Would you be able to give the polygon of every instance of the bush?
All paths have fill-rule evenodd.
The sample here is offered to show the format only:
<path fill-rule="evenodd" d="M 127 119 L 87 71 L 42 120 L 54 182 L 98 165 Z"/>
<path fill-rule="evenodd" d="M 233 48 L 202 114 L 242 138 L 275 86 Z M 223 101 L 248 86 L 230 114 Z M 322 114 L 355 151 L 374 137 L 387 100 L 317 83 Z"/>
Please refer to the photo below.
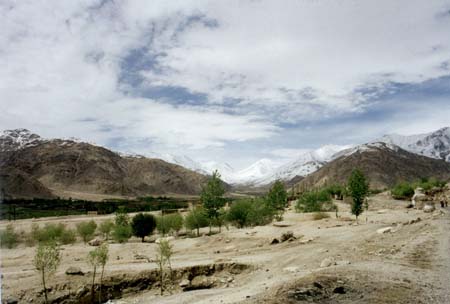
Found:
<path fill-rule="evenodd" d="M 161 215 L 163 216 L 158 216 L 156 219 L 156 225 L 158 232 L 164 236 L 169 233 L 170 229 L 170 220 L 168 216 L 169 215 Z"/>
<path fill-rule="evenodd" d="M 115 225 L 114 227 L 113 234 L 113 236 L 112 234 L 114 240 L 119 243 L 124 243 L 128 241 L 128 240 L 132 235 L 132 230 L 130 226 L 129 225 L 123 226 L 125 225 Z"/>
<path fill-rule="evenodd" d="M 199 229 L 203 227 L 207 227 L 209 224 L 209 220 L 207 216 L 206 215 L 206 211 L 201 207 L 196 207 L 195 209 L 191 210 L 188 214 L 185 219 L 185 225 L 186 229 L 191 230 L 191 231 L 195 229 L 197 230 L 197 236 L 199 236 Z"/>
<path fill-rule="evenodd" d="M 97 225 L 92 219 L 91 221 L 87 221 L 78 223 L 77 226 L 77 231 L 78 233 L 85 243 L 92 239 L 94 235 Z"/>
<path fill-rule="evenodd" d="M 125 226 L 129 225 L 130 221 L 128 214 L 121 210 L 117 212 L 116 211 L 115 218 L 115 225 L 120 226 Z"/>
<path fill-rule="evenodd" d="M 76 242 L 76 234 L 74 230 L 70 229 L 64 229 L 59 239 L 60 243 L 65 245 L 70 244 L 72 244 Z"/>
<path fill-rule="evenodd" d="M 411 199 L 414 194 L 414 189 L 411 184 L 410 184 L 406 182 L 402 182 L 397 184 L 392 188 L 391 193 L 392 197 L 395 199 Z"/>
<path fill-rule="evenodd" d="M 274 209 L 265 200 L 261 199 L 244 199 L 236 201 L 232 204 L 229 210 L 227 220 L 239 228 L 250 226 L 264 225 L 272 221 L 274 216 L 279 210 Z"/>
<path fill-rule="evenodd" d="M 170 230 L 178 234 L 178 232 L 182 229 L 184 221 L 182 215 L 178 213 L 168 214 L 167 216 L 170 228 Z"/>
<path fill-rule="evenodd" d="M 301 195 L 297 201 L 295 208 L 297 212 L 316 212 L 332 210 L 333 206 L 331 199 L 331 194 L 326 190 L 322 190 L 320 191 L 312 191 L 306 192 Z"/>
<path fill-rule="evenodd" d="M 145 236 L 147 236 L 151 234 L 155 228 L 156 226 L 156 220 L 154 216 L 150 214 L 146 214 L 140 213 L 133 217 L 131 224 L 132 230 L 134 235 L 141 238 L 142 242 L 144 242 Z"/>
<path fill-rule="evenodd" d="M 11 249 L 16 247 L 18 242 L 19 236 L 15 231 L 15 230 L 12 224 L 7 224 L 6 229 L 0 232 L 0 246 L 3 248 L 7 248 Z"/>
<path fill-rule="evenodd" d="M 442 188 L 446 185 L 446 182 L 441 180 L 435 179 L 437 178 L 431 177 L 433 178 L 423 178 L 418 182 L 414 183 L 413 186 L 414 189 L 418 187 L 422 188 L 426 191 L 428 191 L 435 187 Z"/>
<path fill-rule="evenodd" d="M 110 234 L 114 227 L 114 225 L 113 221 L 108 219 L 102 222 L 99 227 L 99 231 L 103 234 L 103 238 L 104 236 L 105 240 L 108 240 L 110 235 Z"/>
<path fill-rule="evenodd" d="M 315 220 L 319 220 L 327 218 L 330 218 L 329 214 L 322 212 L 315 212 L 313 215 L 313 219 Z"/>

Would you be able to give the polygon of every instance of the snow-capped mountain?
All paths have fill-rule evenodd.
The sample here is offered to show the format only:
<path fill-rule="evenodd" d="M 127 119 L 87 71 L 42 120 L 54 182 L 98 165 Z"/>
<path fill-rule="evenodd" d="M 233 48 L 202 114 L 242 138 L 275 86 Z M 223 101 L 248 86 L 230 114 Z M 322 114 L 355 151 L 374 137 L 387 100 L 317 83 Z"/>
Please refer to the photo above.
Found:
<path fill-rule="evenodd" d="M 254 163 L 248 167 L 236 172 L 233 177 L 233 182 L 241 184 L 252 183 L 258 180 L 266 177 L 272 174 L 279 166 L 279 162 L 274 161 L 269 159 L 263 158 Z"/>
<path fill-rule="evenodd" d="M 253 181 L 255 185 L 261 185 L 268 184 L 278 179 L 285 181 L 289 180 L 297 176 L 305 176 L 317 170 L 327 162 L 333 159 L 334 155 L 339 152 L 350 147 L 349 145 L 342 146 L 336 145 L 326 145 L 316 149 L 303 152 L 295 159 L 277 168 L 269 174 Z"/>
<path fill-rule="evenodd" d="M 396 145 L 407 151 L 417 154 L 433 158 L 447 160 L 445 161 L 450 162 L 450 127 L 445 127 L 436 131 L 424 134 L 407 136 L 395 134 L 386 135 L 379 139 L 380 141 Z"/>
<path fill-rule="evenodd" d="M 34 146 L 45 140 L 38 135 L 33 133 L 26 129 L 17 129 L 13 130 L 5 130 L 1 136 L 0 134 L 0 152 L 13 151 L 27 147 Z"/>

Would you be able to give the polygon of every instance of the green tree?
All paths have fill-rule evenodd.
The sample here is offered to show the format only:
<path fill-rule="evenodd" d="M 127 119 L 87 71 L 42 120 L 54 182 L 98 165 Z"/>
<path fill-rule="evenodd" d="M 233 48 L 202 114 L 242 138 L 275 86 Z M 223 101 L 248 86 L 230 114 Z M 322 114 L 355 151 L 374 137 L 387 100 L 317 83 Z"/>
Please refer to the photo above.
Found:
<path fill-rule="evenodd" d="M 41 281 L 44 289 L 45 303 L 48 303 L 48 298 L 46 284 L 46 278 L 55 272 L 60 263 L 61 256 L 60 255 L 60 251 L 55 242 L 50 242 L 46 243 L 40 243 L 37 248 L 33 263 L 35 267 L 40 273 L 41 277 Z"/>
<path fill-rule="evenodd" d="M 169 278 L 167 278 L 164 274 L 167 267 L 169 272 L 170 272 L 169 276 L 171 279 L 172 275 L 171 260 L 170 261 L 172 254 L 173 256 L 173 250 L 168 240 L 162 239 L 158 245 L 157 252 L 156 260 L 159 268 L 160 280 L 160 292 L 162 296 L 165 286 L 166 278 L 169 282 Z"/>
<path fill-rule="evenodd" d="M 88 264 L 92 266 L 93 268 L 93 275 L 91 289 L 91 303 L 94 303 L 95 295 L 95 280 L 97 269 L 98 267 L 102 267 L 100 281 L 100 287 L 99 302 L 101 302 L 101 290 L 103 278 L 104 270 L 104 268 L 107 262 L 109 257 L 108 254 L 108 246 L 105 242 L 104 244 L 89 252 L 87 258 Z"/>
<path fill-rule="evenodd" d="M 144 242 L 145 236 L 147 236 L 151 234 L 155 228 L 156 226 L 156 220 L 154 216 L 150 214 L 146 214 L 141 213 L 137 214 L 132 218 L 131 225 L 133 232 L 134 235 L 141 238 L 142 242 Z"/>
<path fill-rule="evenodd" d="M 169 233 L 171 227 L 170 226 L 170 219 L 168 215 L 161 215 L 156 218 L 156 227 L 159 233 L 163 235 L 161 236 L 164 236 Z"/>
<path fill-rule="evenodd" d="M 128 240 L 132 235 L 132 230 L 130 224 L 130 220 L 128 214 L 121 210 L 117 212 L 116 211 L 115 219 L 115 223 L 113 231 L 113 237 L 116 242 L 123 243 L 127 242 Z"/>
<path fill-rule="evenodd" d="M 225 205 L 225 201 L 223 197 L 225 190 L 218 171 L 217 170 L 213 172 L 212 177 L 208 181 L 206 185 L 202 190 L 201 194 L 200 199 L 206 211 L 207 216 L 209 219 L 209 231 L 211 234 L 211 227 L 213 222 L 219 215 L 219 210 Z"/>
<path fill-rule="evenodd" d="M 170 229 L 171 231 L 175 232 L 176 235 L 178 235 L 179 231 L 182 229 L 183 225 L 184 222 L 183 217 L 179 212 L 167 215 L 169 223 Z"/>
<path fill-rule="evenodd" d="M 197 232 L 197 236 L 199 236 L 199 229 L 203 227 L 207 227 L 209 222 L 208 221 L 205 210 L 201 207 L 196 207 L 195 209 L 191 210 L 188 214 L 185 219 L 185 225 L 186 229 L 191 230 L 192 230 L 196 229 Z"/>
<path fill-rule="evenodd" d="M 97 226 L 96 222 L 92 220 L 90 221 L 81 222 L 76 225 L 77 231 L 78 233 L 85 243 L 92 239 L 94 235 Z"/>
<path fill-rule="evenodd" d="M 284 212 L 284 210 L 287 206 L 287 193 L 285 189 L 284 184 L 279 180 L 277 180 L 273 185 L 269 191 L 268 195 L 267 196 L 267 200 L 270 207 L 274 209 L 276 215 L 276 219 L 278 220 L 282 220 L 282 216 Z"/>
<path fill-rule="evenodd" d="M 364 174 L 358 169 L 354 169 L 351 174 L 348 181 L 348 187 L 349 193 L 352 198 L 351 212 L 356 216 L 356 220 L 358 220 L 358 216 L 363 212 L 364 203 L 365 199 L 369 192 L 369 184 Z"/>
<path fill-rule="evenodd" d="M 10 249 L 15 248 L 18 242 L 19 236 L 15 231 L 14 227 L 12 224 L 8 224 L 5 230 L 0 232 L 0 243 L 2 248 L 5 247 Z"/>
<path fill-rule="evenodd" d="M 231 205 L 229 210 L 228 213 L 228 220 L 239 228 L 242 228 L 247 226 L 249 221 L 249 216 L 251 213 L 252 205 L 250 200 L 248 199 L 243 199 L 235 202 Z"/>
<path fill-rule="evenodd" d="M 114 225 L 113 221 L 108 219 L 102 222 L 99 227 L 100 232 L 102 233 L 106 241 L 107 240 L 109 239 L 109 236 L 114 227 Z"/>

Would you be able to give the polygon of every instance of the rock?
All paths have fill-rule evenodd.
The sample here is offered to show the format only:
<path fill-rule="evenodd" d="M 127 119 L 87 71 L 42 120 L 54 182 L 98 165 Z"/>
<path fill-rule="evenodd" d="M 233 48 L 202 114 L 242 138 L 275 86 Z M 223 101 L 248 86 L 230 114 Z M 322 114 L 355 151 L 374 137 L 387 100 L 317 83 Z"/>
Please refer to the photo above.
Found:
<path fill-rule="evenodd" d="M 423 211 L 426 213 L 430 213 L 434 211 L 435 209 L 434 205 L 427 204 L 423 207 Z"/>
<path fill-rule="evenodd" d="M 65 270 L 66 275 L 82 275 L 80 276 L 84 275 L 84 272 L 80 269 L 82 268 L 72 266 L 68 268 L 67 268 L 66 272 Z"/>
<path fill-rule="evenodd" d="M 386 209 L 381 209 L 383 210 L 378 210 L 377 213 L 379 214 L 383 214 L 388 213 L 388 210 Z"/>
<path fill-rule="evenodd" d="M 89 290 L 84 286 L 82 287 L 80 287 L 76 292 L 76 297 L 80 298 L 81 297 L 86 294 Z"/>
<path fill-rule="evenodd" d="M 388 233 L 392 231 L 393 227 L 384 227 L 386 228 L 381 228 L 376 231 L 379 234 L 383 234 Z"/>
<path fill-rule="evenodd" d="M 320 289 L 323 289 L 323 285 L 319 282 L 315 281 L 314 283 L 313 281 L 313 286 Z"/>
<path fill-rule="evenodd" d="M 295 239 L 294 235 L 292 231 L 288 231 L 284 233 L 281 236 L 281 242 L 283 242 L 287 241 L 292 238 L 293 238 Z"/>
<path fill-rule="evenodd" d="M 230 243 L 232 241 L 230 239 L 226 239 L 225 241 L 226 243 Z"/>
<path fill-rule="evenodd" d="M 336 265 L 336 263 L 333 258 L 326 258 L 321 262 L 320 267 L 322 268 L 329 267 L 333 265 Z"/>
<path fill-rule="evenodd" d="M 135 254 L 134 257 L 134 259 L 139 260 L 146 260 L 147 262 L 151 262 L 151 260 L 148 256 L 139 254 Z"/>
<path fill-rule="evenodd" d="M 100 246 L 102 242 L 100 239 L 96 238 L 95 238 L 91 240 L 87 243 L 91 246 Z"/>
<path fill-rule="evenodd" d="M 307 301 L 311 300 L 311 297 L 314 297 L 322 294 L 322 291 L 316 288 L 299 288 L 299 289 L 292 291 L 288 291 L 288 297 L 293 298 L 296 300 L 298 300 L 302 301 L 307 300 Z"/>
<path fill-rule="evenodd" d="M 343 261 L 339 261 L 338 260 L 337 265 L 349 265 L 352 263 L 350 261 L 346 260 L 341 260 Z"/>
<path fill-rule="evenodd" d="M 190 285 L 189 287 L 185 288 L 185 290 L 208 289 L 211 288 L 215 283 L 215 278 L 213 277 L 208 277 L 204 275 L 200 275 L 195 277 L 191 280 Z"/>
<path fill-rule="evenodd" d="M 180 287 L 184 288 L 189 286 L 190 285 L 190 281 L 187 279 L 183 279 L 179 284 Z"/>
<path fill-rule="evenodd" d="M 339 287 L 335 287 L 333 291 L 333 293 L 338 294 L 345 294 L 346 292 L 345 288 L 342 286 L 337 286 Z"/>
<path fill-rule="evenodd" d="M 271 243 L 271 245 L 280 243 L 280 241 L 276 238 L 275 238 L 271 241 L 270 245 Z"/>
<path fill-rule="evenodd" d="M 300 268 L 295 266 L 291 266 L 289 267 L 285 267 L 283 270 L 283 271 L 288 272 L 294 273 L 299 272 Z"/>
<path fill-rule="evenodd" d="M 13 297 L 10 297 L 6 299 L 5 303 L 8 304 L 16 304 L 18 303 L 18 299 L 17 299 Z"/>
<path fill-rule="evenodd" d="M 306 239 L 300 240 L 300 244 L 306 244 L 313 241 L 313 239 L 309 238 L 310 239 Z"/>

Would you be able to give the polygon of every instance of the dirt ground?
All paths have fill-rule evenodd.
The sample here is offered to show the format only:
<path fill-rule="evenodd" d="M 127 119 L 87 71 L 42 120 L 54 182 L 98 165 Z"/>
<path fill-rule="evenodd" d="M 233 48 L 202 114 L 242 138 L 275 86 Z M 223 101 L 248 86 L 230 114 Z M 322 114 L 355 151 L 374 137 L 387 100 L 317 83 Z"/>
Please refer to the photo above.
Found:
<path fill-rule="evenodd" d="M 110 258 L 105 271 L 106 282 L 121 292 L 111 293 L 114 303 L 312 303 L 450 303 L 450 214 L 445 210 L 429 213 L 405 208 L 406 202 L 392 200 L 386 194 L 380 194 L 369 199 L 370 210 L 361 216 L 357 225 L 349 213 L 348 205 L 339 202 L 339 219 L 330 212 L 330 218 L 315 221 L 310 214 L 299 214 L 290 210 L 285 215 L 282 227 L 272 225 L 243 229 L 231 227 L 211 236 L 204 235 L 198 238 L 179 237 L 172 241 L 174 248 L 172 267 L 179 271 L 173 281 L 173 286 L 161 297 L 157 283 L 147 279 L 155 274 L 156 244 L 151 242 L 143 243 L 134 238 L 125 244 L 109 244 Z M 22 245 L 14 249 L 1 249 L 2 301 L 13 297 L 21 303 L 40 303 L 42 289 L 38 275 L 32 264 L 35 248 Z M 67 296 L 82 292 L 92 279 L 91 270 L 86 261 L 87 253 L 94 247 L 78 242 L 72 245 L 62 246 L 62 262 L 56 274 L 49 280 L 50 298 L 59 303 L 77 303 L 76 298 Z M 99 223 L 110 216 L 71 216 L 34 220 L 19 220 L 14 224 L 17 230 L 29 230 L 31 223 L 62 222 L 73 228 L 77 222 L 92 218 Z M 203 289 L 184 291 L 179 285 L 182 279 L 191 279 L 200 273 L 215 282 Z M 291 230 L 297 239 L 271 245 L 272 240 Z M 71 266 L 79 267 L 85 272 L 85 276 L 67 276 L 64 271 Z M 392 226 L 391 232 L 380 234 L 376 230 Z M 245 269 L 236 270 L 236 265 L 246 265 Z M 4 228 L 9 223 L 1 221 L 0 228 Z"/>

